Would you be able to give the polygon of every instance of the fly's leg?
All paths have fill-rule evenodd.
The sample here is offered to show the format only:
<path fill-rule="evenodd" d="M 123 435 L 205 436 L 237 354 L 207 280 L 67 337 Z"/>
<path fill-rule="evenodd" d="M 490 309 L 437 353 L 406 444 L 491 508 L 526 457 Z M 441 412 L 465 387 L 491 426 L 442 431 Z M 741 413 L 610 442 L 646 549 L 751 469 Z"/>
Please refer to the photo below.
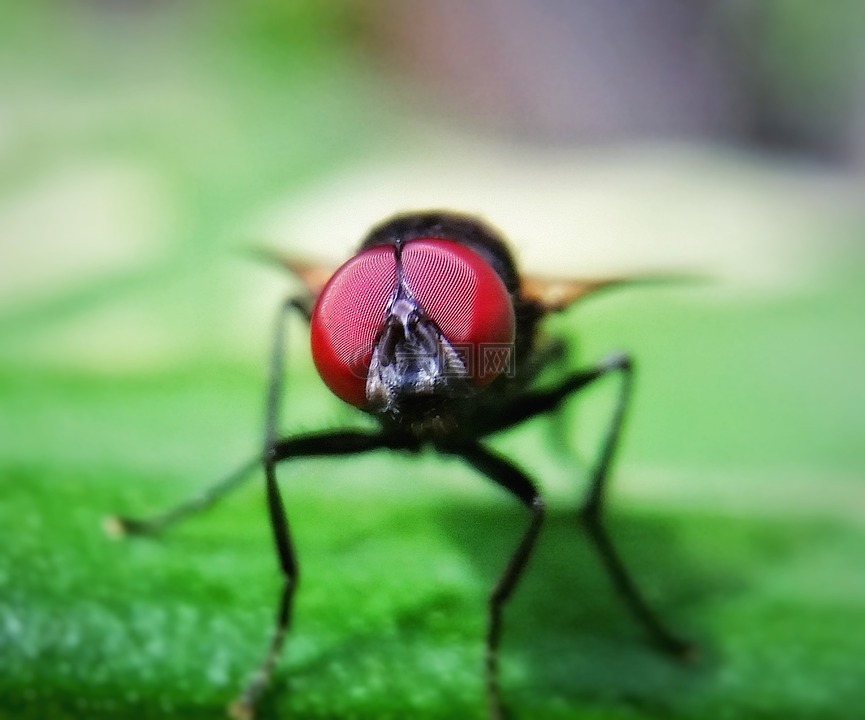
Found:
<path fill-rule="evenodd" d="M 283 581 L 276 621 L 267 653 L 262 662 L 242 693 L 229 707 L 229 714 L 238 720 L 253 719 L 255 706 L 268 684 L 291 620 L 292 598 L 298 579 L 298 567 L 291 540 L 288 522 L 276 480 L 275 468 L 277 460 L 276 447 L 283 380 L 286 340 L 286 314 L 295 304 L 294 299 L 288 299 L 281 307 L 276 319 L 265 410 L 265 427 L 262 459 L 265 472 L 266 495 L 268 512 Z"/>
<path fill-rule="evenodd" d="M 603 363 L 572 375 L 559 385 L 549 390 L 530 393 L 516 399 L 481 431 L 486 434 L 505 429 L 537 415 L 556 409 L 574 393 L 612 373 L 620 374 L 621 384 L 616 405 L 591 476 L 588 492 L 580 510 L 580 516 L 584 523 L 590 541 L 612 581 L 619 596 L 633 616 L 645 630 L 653 644 L 662 651 L 681 658 L 691 658 L 695 651 L 694 645 L 669 630 L 647 603 L 613 543 L 605 526 L 603 515 L 607 482 L 631 393 L 633 377 L 633 363 L 627 355 L 615 355 Z"/>
<path fill-rule="evenodd" d="M 499 681 L 498 653 L 502 629 L 502 616 L 505 605 L 512 594 L 528 562 L 542 523 L 545 504 L 530 479 L 517 467 L 478 444 L 472 444 L 457 451 L 469 464 L 517 497 L 531 512 L 530 523 L 496 583 L 489 597 L 489 613 L 486 640 L 485 663 L 485 681 L 489 716 L 491 720 L 501 720 L 506 716 L 501 697 Z"/>
<path fill-rule="evenodd" d="M 618 372 L 622 378 L 618 399 L 591 476 L 589 488 L 580 511 L 588 535 L 619 595 L 636 620 L 644 627 L 654 645 L 664 652 L 683 658 L 690 656 L 694 651 L 693 644 L 679 637 L 668 629 L 646 601 L 622 560 L 605 527 L 603 515 L 609 471 L 618 442 L 625 414 L 632 390 L 633 376 L 633 363 L 627 356 L 621 355 L 612 358 L 605 366 L 608 372 Z"/>
<path fill-rule="evenodd" d="M 255 717 L 255 708 L 268 686 L 291 622 L 293 597 L 299 580 L 299 570 L 286 514 L 276 478 L 276 466 L 280 461 L 303 456 L 335 456 L 364 452 L 384 447 L 400 447 L 400 442 L 379 432 L 347 431 L 331 432 L 277 440 L 277 430 L 283 382 L 283 367 L 285 344 L 285 310 L 298 305 L 292 298 L 285 303 L 277 319 L 266 404 L 263 460 L 265 475 L 267 507 L 283 583 L 280 592 L 277 614 L 267 651 L 261 663 L 240 695 L 228 708 L 229 714 L 237 720 L 250 720 Z"/>
<path fill-rule="evenodd" d="M 297 562 L 289 530 L 288 523 L 275 475 L 275 462 L 272 456 L 265 463 L 267 508 L 275 543 L 282 581 L 276 618 L 267 651 L 262 661 L 240 695 L 228 707 L 228 714 L 237 720 L 252 720 L 255 716 L 256 705 L 268 686 L 291 622 L 293 597 L 299 578 Z"/>
<path fill-rule="evenodd" d="M 195 514 L 205 511 L 246 481 L 262 461 L 257 457 L 243 465 L 198 495 L 164 512 L 149 517 L 141 518 L 114 515 L 104 518 L 104 529 L 111 537 L 122 537 L 126 535 L 155 535 Z"/>
<path fill-rule="evenodd" d="M 147 517 L 133 517 L 117 515 L 107 516 L 102 523 L 106 533 L 113 537 L 122 537 L 126 535 L 155 535 L 185 520 L 210 508 L 248 480 L 253 472 L 262 462 L 261 456 L 256 456 L 197 495 L 163 512 Z M 288 299 L 284 304 L 280 313 L 279 327 L 280 339 L 280 357 L 275 359 L 281 370 L 283 346 L 281 337 L 283 317 L 290 309 L 297 310 L 308 322 L 310 315 L 309 301 L 303 297 Z"/>
<path fill-rule="evenodd" d="M 286 514 L 276 478 L 276 466 L 279 462 L 294 458 L 320 456 L 332 457 L 363 453 L 383 448 L 398 449 L 405 447 L 399 440 L 380 432 L 354 431 L 348 430 L 305 435 L 274 441 L 265 459 L 265 475 L 267 507 L 283 583 L 280 591 L 278 608 L 268 648 L 261 663 L 240 695 L 229 707 L 229 714 L 238 720 L 250 720 L 255 717 L 255 708 L 268 686 L 292 620 L 292 602 L 299 580 L 299 570 Z"/>

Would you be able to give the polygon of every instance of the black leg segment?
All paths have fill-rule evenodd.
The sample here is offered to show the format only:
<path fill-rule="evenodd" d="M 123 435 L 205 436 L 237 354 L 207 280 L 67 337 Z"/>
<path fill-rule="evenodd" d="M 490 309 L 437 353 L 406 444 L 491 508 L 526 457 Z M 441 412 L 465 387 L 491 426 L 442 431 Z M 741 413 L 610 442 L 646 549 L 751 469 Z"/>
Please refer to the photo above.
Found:
<path fill-rule="evenodd" d="M 544 514 L 544 503 L 533 483 L 519 468 L 475 442 L 461 449 L 457 452 L 472 466 L 518 498 L 531 512 L 531 520 L 518 545 L 508 561 L 489 597 L 489 616 L 486 640 L 485 677 L 489 717 L 493 720 L 502 720 L 505 716 L 499 685 L 498 670 L 498 655 L 502 626 L 502 615 L 505 604 L 513 592 L 527 564 L 541 527 Z"/>
<path fill-rule="evenodd" d="M 633 364 L 627 356 L 615 356 L 603 366 L 604 373 L 618 372 L 621 378 L 620 392 L 591 476 L 589 487 L 580 512 L 590 540 L 611 579 L 620 598 L 636 620 L 642 625 L 654 645 L 663 652 L 683 658 L 690 656 L 694 650 L 692 644 L 680 638 L 666 627 L 655 612 L 648 604 L 621 558 L 604 525 L 603 513 L 610 467 L 616 450 L 627 407 L 631 396 L 633 380 Z"/>
<path fill-rule="evenodd" d="M 242 693 L 229 709 L 231 716 L 240 720 L 249 720 L 255 716 L 255 707 L 267 688 L 291 622 L 292 601 L 299 579 L 299 570 L 288 522 L 276 477 L 276 466 L 278 462 L 294 458 L 318 456 L 336 456 L 362 453 L 384 448 L 398 449 L 406 447 L 391 436 L 378 432 L 356 431 L 339 431 L 306 435 L 275 441 L 265 461 L 265 474 L 267 506 L 281 573 L 283 580 L 276 617 L 268 649 L 260 665 Z"/>

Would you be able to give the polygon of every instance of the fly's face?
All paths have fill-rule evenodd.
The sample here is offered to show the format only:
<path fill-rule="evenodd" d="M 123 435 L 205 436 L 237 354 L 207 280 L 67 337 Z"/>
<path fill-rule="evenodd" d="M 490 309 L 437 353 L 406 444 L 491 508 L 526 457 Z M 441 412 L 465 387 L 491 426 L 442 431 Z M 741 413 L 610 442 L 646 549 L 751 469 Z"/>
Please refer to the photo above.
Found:
<path fill-rule="evenodd" d="M 396 424 L 433 427 L 449 414 L 449 408 L 472 396 L 500 373 L 478 361 L 489 347 L 509 350 L 514 341 L 515 325 L 513 300 L 499 274 L 478 251 L 454 239 L 428 236 L 407 239 L 401 237 L 363 249 L 335 272 L 319 295 L 310 320 L 313 361 L 326 384 L 341 399 Z"/>
<path fill-rule="evenodd" d="M 387 309 L 387 319 L 372 352 L 366 379 L 365 396 L 371 410 L 393 414 L 401 407 L 416 401 L 443 399 L 458 399 L 470 394 L 469 372 L 466 363 L 403 284 Z"/>

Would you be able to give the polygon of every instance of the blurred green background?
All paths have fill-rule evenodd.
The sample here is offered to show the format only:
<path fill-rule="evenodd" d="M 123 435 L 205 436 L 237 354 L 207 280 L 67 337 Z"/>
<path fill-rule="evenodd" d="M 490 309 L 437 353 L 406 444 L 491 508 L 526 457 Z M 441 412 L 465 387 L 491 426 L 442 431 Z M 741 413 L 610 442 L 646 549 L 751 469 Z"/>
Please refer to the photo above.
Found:
<path fill-rule="evenodd" d="M 291 281 L 249 258 L 245 248 L 259 243 L 336 262 L 346 258 L 370 224 L 398 210 L 441 206 L 481 213 L 508 234 L 525 269 L 568 276 L 672 270 L 708 277 L 706 282 L 624 290 L 588 301 L 550 323 L 550 331 L 573 340 L 575 365 L 627 348 L 637 359 L 639 379 L 611 496 L 610 524 L 634 573 L 667 619 L 703 646 L 701 663 L 681 668 L 652 653 L 613 595 L 573 517 L 587 465 L 609 412 L 613 386 L 595 389 L 558 417 L 521 428 L 493 442 L 538 478 L 550 499 L 551 513 L 535 560 L 508 610 L 502 658 L 505 695 L 517 718 L 852 718 L 861 712 L 865 622 L 865 445 L 862 441 L 865 281 L 865 83 L 860 2 L 651 3 L 460 2 L 74 2 L 0 4 L 0 718 L 218 717 L 264 651 L 279 581 L 258 477 L 209 513 L 158 539 L 111 543 L 99 528 L 103 515 L 150 513 L 185 498 L 249 456 L 260 443 L 266 361 L 274 312 Z M 361 459 L 301 461 L 280 471 L 304 574 L 292 634 L 263 717 L 344 718 L 483 718 L 481 666 L 485 597 L 526 519 L 512 501 L 452 460 L 381 455 Z M 293 324 L 285 431 L 364 424 L 324 389 L 310 365 L 302 323 Z"/>

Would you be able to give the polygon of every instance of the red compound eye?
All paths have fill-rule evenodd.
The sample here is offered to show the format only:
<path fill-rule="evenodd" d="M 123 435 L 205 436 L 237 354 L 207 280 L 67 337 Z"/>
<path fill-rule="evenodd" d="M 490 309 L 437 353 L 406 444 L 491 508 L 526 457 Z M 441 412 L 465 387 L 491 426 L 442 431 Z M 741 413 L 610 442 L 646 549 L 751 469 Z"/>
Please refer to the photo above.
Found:
<path fill-rule="evenodd" d="M 484 347 L 508 345 L 513 342 L 515 325 L 512 301 L 500 277 L 478 253 L 459 243 L 435 238 L 425 238 L 407 242 L 402 252 L 403 273 L 408 287 L 420 306 L 451 344 L 466 357 L 471 380 L 478 385 L 486 384 L 498 374 L 483 366 Z M 312 351 L 315 364 L 324 381 L 337 396 L 359 408 L 365 405 L 366 378 L 373 347 L 386 317 L 386 307 L 396 287 L 396 263 L 394 246 L 376 246 L 359 253 L 336 271 L 323 290 L 313 311 L 311 326 Z"/>
<path fill-rule="evenodd" d="M 386 316 L 386 307 L 396 286 L 396 265 L 394 248 L 390 246 L 378 246 L 362 252 L 349 260 L 334 273 L 320 294 L 313 311 L 311 322 L 311 341 L 313 360 L 322 379 L 337 396 L 355 406 L 362 407 L 365 403 L 366 378 L 374 343 Z"/>
<path fill-rule="evenodd" d="M 407 244 L 402 253 L 404 273 L 409 287 L 423 309 L 436 324 L 450 344 L 465 355 L 472 383 L 483 385 L 495 378 L 501 370 L 493 372 L 485 365 L 482 350 L 505 344 L 509 350 L 514 340 L 515 321 L 512 301 L 500 277 L 484 258 L 467 246 L 451 241 L 431 238 L 413 241 Z"/>

